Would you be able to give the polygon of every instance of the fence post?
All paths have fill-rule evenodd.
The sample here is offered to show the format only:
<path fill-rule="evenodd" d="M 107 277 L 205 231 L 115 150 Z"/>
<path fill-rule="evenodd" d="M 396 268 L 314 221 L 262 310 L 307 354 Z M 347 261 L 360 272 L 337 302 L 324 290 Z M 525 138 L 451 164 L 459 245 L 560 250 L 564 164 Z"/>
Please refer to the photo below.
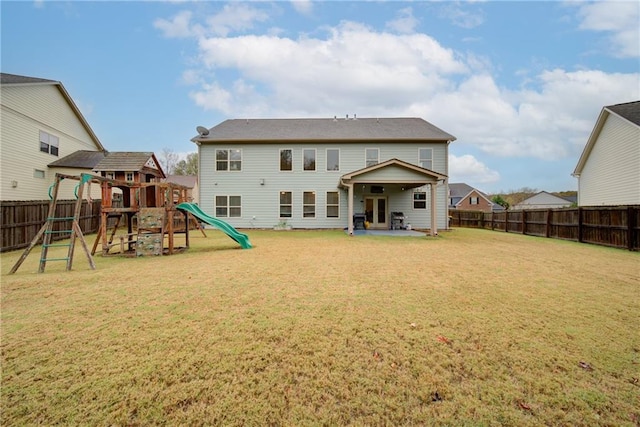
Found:
<path fill-rule="evenodd" d="M 505 232 L 508 233 L 509 231 L 509 211 L 506 211 L 505 214 Z"/>
<path fill-rule="evenodd" d="M 635 234 L 634 232 L 636 227 L 635 220 L 635 214 L 633 205 L 627 208 L 627 241 L 628 239 L 627 246 L 628 250 L 632 251 L 634 248 Z"/>
<path fill-rule="evenodd" d="M 494 218 L 495 213 L 492 209 L 491 216 L 491 230 L 493 231 L 495 227 Z"/>
<path fill-rule="evenodd" d="M 523 235 L 526 234 L 526 215 L 527 211 L 526 210 L 522 210 L 522 221 L 521 219 L 522 225 L 522 233 Z"/>
<path fill-rule="evenodd" d="M 545 233 L 545 237 L 549 238 L 550 236 L 551 220 L 552 214 L 552 210 L 550 209 L 547 210 L 546 222 Z"/>
<path fill-rule="evenodd" d="M 579 207 L 578 210 L 578 242 L 582 242 L 583 240 L 583 208 Z"/>

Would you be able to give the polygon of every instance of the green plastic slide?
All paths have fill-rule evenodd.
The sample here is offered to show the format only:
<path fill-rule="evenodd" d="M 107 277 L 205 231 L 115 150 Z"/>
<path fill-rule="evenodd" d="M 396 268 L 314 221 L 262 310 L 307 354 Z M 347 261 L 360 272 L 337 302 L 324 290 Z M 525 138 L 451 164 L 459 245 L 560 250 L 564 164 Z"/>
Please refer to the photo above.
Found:
<path fill-rule="evenodd" d="M 190 203 L 182 203 L 176 206 L 177 209 L 188 212 L 201 221 L 218 228 L 238 243 L 244 249 L 250 249 L 252 246 L 247 235 L 238 231 L 232 226 L 226 222 L 211 216 L 202 211 L 196 204 Z"/>

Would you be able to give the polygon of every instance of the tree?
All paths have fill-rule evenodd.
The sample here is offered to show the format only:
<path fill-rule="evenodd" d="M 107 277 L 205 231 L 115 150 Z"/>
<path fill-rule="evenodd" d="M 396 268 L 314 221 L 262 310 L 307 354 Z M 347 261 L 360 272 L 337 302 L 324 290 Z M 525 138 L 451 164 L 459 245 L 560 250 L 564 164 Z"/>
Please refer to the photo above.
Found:
<path fill-rule="evenodd" d="M 169 148 L 165 147 L 163 149 L 159 160 L 166 175 L 170 175 L 174 174 L 174 170 L 179 158 L 179 155 Z"/>
<path fill-rule="evenodd" d="M 185 160 L 181 160 L 176 164 L 174 169 L 173 174 L 178 175 L 198 175 L 198 152 L 195 153 L 189 153 Z"/>
<path fill-rule="evenodd" d="M 493 202 L 505 208 L 505 209 L 509 209 L 510 206 L 508 202 L 500 195 L 496 195 L 491 198 L 492 202 Z"/>

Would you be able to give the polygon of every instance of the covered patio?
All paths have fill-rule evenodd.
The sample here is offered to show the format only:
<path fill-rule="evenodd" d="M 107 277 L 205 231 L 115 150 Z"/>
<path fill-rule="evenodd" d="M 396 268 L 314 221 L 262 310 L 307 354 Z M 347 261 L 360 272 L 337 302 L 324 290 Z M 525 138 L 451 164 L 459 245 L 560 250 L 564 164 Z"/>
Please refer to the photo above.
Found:
<path fill-rule="evenodd" d="M 437 186 L 446 182 L 446 176 L 404 161 L 395 158 L 344 175 L 340 178 L 339 187 L 347 191 L 348 211 L 348 221 L 347 232 L 351 235 L 357 234 L 362 231 L 413 231 L 411 230 L 392 230 L 391 213 L 408 207 L 414 201 L 413 190 L 417 188 L 428 188 L 429 194 L 429 207 L 426 198 L 417 202 L 424 203 L 425 221 L 428 214 L 429 235 L 433 236 L 437 235 L 437 223 L 438 217 L 436 199 Z M 363 216 L 370 227 L 365 230 L 356 229 L 354 218 L 355 214 Z M 413 211 L 412 216 L 417 212 Z"/>

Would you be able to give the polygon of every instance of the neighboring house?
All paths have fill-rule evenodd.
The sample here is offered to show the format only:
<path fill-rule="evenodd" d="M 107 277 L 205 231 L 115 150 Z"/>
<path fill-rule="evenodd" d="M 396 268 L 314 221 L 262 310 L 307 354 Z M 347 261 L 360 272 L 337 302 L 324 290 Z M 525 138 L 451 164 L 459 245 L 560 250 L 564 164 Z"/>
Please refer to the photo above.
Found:
<path fill-rule="evenodd" d="M 640 204 L 640 101 L 607 106 L 603 108 L 581 156 L 573 173 L 578 179 L 578 206 L 615 205 L 623 205 Z"/>
<path fill-rule="evenodd" d="M 168 175 L 165 181 L 170 183 L 174 183 L 188 188 L 187 193 L 188 200 L 193 203 L 199 203 L 198 196 L 199 193 L 198 180 L 197 176 L 193 175 Z"/>
<path fill-rule="evenodd" d="M 456 138 L 420 118 L 351 118 L 341 119 L 276 119 L 228 120 L 210 129 L 198 127 L 199 135 L 191 139 L 198 145 L 199 159 L 200 208 L 239 227 L 269 228 L 284 223 L 295 228 L 324 229 L 346 228 L 351 232 L 354 227 L 354 215 L 364 215 L 371 228 L 384 229 L 391 227 L 392 216 L 400 212 L 413 228 L 431 229 L 434 234 L 441 228 L 447 228 L 448 186 L 448 145 Z"/>
<path fill-rule="evenodd" d="M 545 191 L 542 191 L 526 199 L 521 202 L 510 207 L 511 210 L 545 209 L 569 207 L 572 205 L 572 201 L 552 194 Z"/>
<path fill-rule="evenodd" d="M 449 183 L 449 209 L 464 210 L 479 211 L 488 212 L 505 210 L 500 205 L 492 202 L 486 194 L 464 183 Z"/>
<path fill-rule="evenodd" d="M 0 141 L 0 199 L 5 201 L 14 200 L 48 200 L 48 192 L 56 172 L 78 175 L 81 172 L 90 172 L 91 168 L 81 166 L 81 162 L 70 168 L 55 165 L 56 161 L 79 151 L 95 153 L 90 155 L 100 156 L 105 149 L 62 84 L 58 81 L 0 73 L 1 114 Z M 64 183 L 59 190 L 58 199 L 74 199 L 75 183 Z"/>

